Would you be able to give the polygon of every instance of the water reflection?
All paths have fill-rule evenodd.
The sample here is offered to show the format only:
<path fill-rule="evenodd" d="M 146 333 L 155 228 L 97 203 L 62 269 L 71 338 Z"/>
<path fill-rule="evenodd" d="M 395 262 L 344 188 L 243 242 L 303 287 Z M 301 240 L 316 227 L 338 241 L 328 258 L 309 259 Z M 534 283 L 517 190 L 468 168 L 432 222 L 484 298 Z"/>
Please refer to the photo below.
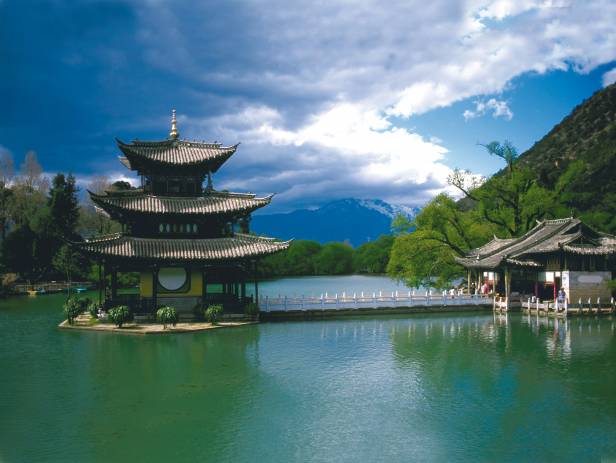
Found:
<path fill-rule="evenodd" d="M 478 314 L 375 317 L 307 322 L 272 323 L 225 331 L 165 337 L 138 338 L 92 333 L 61 332 L 55 329 L 59 309 L 21 308 L 19 312 L 0 311 L 5 336 L 0 339 L 0 367 L 4 375 L 0 387 L 0 430 L 0 460 L 13 461 L 289 461 L 556 461 L 594 461 L 616 457 L 616 399 L 616 348 L 613 318 L 546 319 L 512 314 Z"/>

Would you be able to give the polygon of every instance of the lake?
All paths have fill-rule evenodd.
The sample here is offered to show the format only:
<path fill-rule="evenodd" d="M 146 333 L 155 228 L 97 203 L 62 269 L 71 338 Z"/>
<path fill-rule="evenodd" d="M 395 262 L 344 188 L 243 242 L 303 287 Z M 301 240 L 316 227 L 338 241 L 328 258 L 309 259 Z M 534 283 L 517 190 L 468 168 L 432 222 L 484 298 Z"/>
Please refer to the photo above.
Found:
<path fill-rule="evenodd" d="M 275 280 L 259 281 L 259 296 L 279 297 L 277 295 L 292 297 L 309 296 L 318 297 L 325 293 L 332 295 L 345 293 L 350 296 L 354 293 L 359 294 L 363 291 L 366 295 L 381 291 L 390 294 L 396 291 L 412 291 L 412 289 L 385 276 L 359 275 L 346 275 L 342 276 L 319 276 L 286 278 Z M 246 288 L 249 294 L 253 294 L 254 286 L 250 284 Z"/>
<path fill-rule="evenodd" d="M 307 322 L 272 323 L 189 334 L 141 337 L 103 333 L 60 330 L 62 295 L 11 298 L 0 302 L 0 462 L 125 461 L 171 462 L 340 461 L 604 461 L 616 459 L 616 347 L 613 317 L 542 321 L 517 314 L 497 318 L 491 314 L 370 317 Z"/>

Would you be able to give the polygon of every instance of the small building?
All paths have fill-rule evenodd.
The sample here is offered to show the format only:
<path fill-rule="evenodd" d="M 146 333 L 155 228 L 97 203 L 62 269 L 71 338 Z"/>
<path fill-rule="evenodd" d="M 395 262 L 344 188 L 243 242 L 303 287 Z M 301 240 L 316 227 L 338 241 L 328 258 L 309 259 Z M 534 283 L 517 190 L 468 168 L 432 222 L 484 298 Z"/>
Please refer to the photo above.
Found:
<path fill-rule="evenodd" d="M 252 194 L 215 191 L 211 177 L 235 152 L 238 145 L 226 147 L 218 143 L 206 143 L 179 139 L 174 109 L 169 139 L 159 141 L 135 141 L 127 143 L 117 140 L 117 144 L 123 155 L 119 159 L 125 167 L 138 173 L 142 182 L 139 188 L 97 194 L 89 192 L 91 199 L 103 213 L 122 223 L 122 232 L 72 244 L 98 261 L 101 269 L 101 297 L 105 306 L 128 305 L 134 313 L 152 314 L 159 305 L 172 305 L 181 314 L 190 316 L 201 304 L 222 303 L 226 313 L 243 312 L 244 305 L 251 301 L 258 302 L 257 263 L 259 258 L 288 248 L 289 242 L 251 235 L 249 229 L 250 213 L 270 203 L 272 196 L 260 197 Z M 134 271 L 140 273 L 139 294 L 118 294 L 117 271 Z M 254 282 L 254 299 L 247 296 L 246 285 L 248 281 Z M 107 274 L 111 277 L 111 287 L 106 289 Z"/>
<path fill-rule="evenodd" d="M 475 284 L 478 289 L 486 283 L 492 291 L 508 297 L 514 292 L 526 297 L 533 295 L 543 300 L 555 300 L 560 288 L 563 288 L 570 302 L 574 301 L 600 298 L 606 301 L 610 299 L 609 282 L 612 278 L 612 272 L 616 267 L 616 237 L 595 231 L 577 219 L 573 218 L 539 221 L 535 227 L 519 238 L 500 239 L 496 237 L 484 245 L 468 252 L 466 256 L 455 259 L 468 270 L 468 286 Z"/>

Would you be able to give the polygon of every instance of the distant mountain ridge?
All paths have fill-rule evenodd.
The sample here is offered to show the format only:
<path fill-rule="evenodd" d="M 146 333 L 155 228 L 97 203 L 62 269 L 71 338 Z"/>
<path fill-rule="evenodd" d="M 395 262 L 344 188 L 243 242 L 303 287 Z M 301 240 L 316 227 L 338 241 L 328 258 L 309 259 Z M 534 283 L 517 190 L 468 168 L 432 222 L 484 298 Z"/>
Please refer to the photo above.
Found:
<path fill-rule="evenodd" d="M 393 205 L 378 199 L 357 199 L 349 198 L 334 201 L 314 210 L 304 209 L 282 214 L 256 215 L 252 217 L 251 228 L 255 233 L 273 236 L 283 239 L 307 239 L 324 243 L 333 241 L 348 242 L 355 247 L 369 241 L 375 240 L 381 235 L 391 233 L 391 222 L 396 215 L 400 214 L 411 219 L 419 212 L 419 208 L 400 205 Z"/>

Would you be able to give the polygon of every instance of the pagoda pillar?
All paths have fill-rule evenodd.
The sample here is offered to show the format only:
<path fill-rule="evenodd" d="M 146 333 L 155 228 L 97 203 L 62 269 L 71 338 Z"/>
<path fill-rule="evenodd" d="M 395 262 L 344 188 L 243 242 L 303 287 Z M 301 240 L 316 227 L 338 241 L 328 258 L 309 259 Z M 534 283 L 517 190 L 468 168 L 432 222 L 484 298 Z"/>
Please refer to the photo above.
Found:
<path fill-rule="evenodd" d="M 257 266 L 257 262 L 255 261 L 253 265 L 254 277 L 254 291 L 255 303 L 258 307 L 259 301 L 258 283 L 257 272 L 258 268 Z"/>
<path fill-rule="evenodd" d="M 468 295 L 471 295 L 471 285 L 472 273 L 470 269 L 468 270 L 467 271 L 467 291 Z"/>
<path fill-rule="evenodd" d="M 158 275 L 159 269 L 156 265 L 152 271 L 152 295 L 153 311 L 155 312 L 157 309 L 157 297 Z"/>
<path fill-rule="evenodd" d="M 107 302 L 107 266 L 105 261 L 103 261 L 102 269 L 102 286 L 103 298 L 104 302 Z"/>
<path fill-rule="evenodd" d="M 111 296 L 112 300 L 116 300 L 117 298 L 118 281 L 117 280 L 117 267 L 114 266 L 112 269 L 111 276 Z"/>
<path fill-rule="evenodd" d="M 103 295 L 103 286 L 102 265 L 102 261 L 98 260 L 98 284 L 99 302 L 99 306 L 102 306 L 104 302 Z"/>
<path fill-rule="evenodd" d="M 201 271 L 201 305 L 202 303 L 204 310 L 205 308 L 205 304 L 207 304 L 207 280 L 205 271 L 204 267 Z"/>

